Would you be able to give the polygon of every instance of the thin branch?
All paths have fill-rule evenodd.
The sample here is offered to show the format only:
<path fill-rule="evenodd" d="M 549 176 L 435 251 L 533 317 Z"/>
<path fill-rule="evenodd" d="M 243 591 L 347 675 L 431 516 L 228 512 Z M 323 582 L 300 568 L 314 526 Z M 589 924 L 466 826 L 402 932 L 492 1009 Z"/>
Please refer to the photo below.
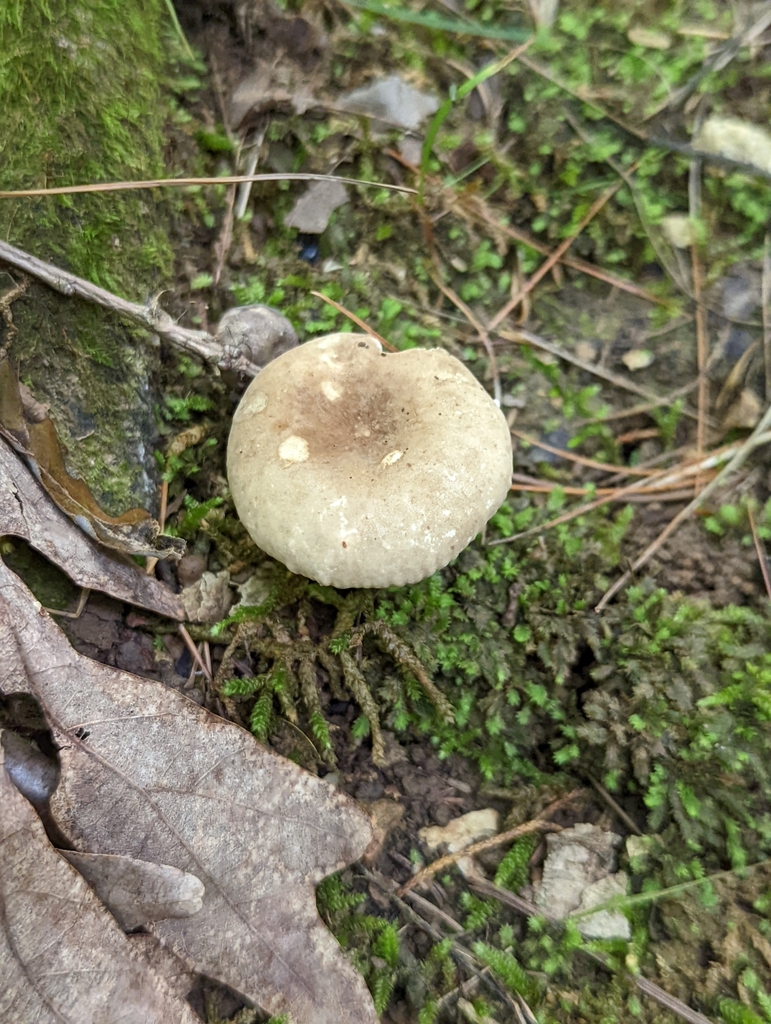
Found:
<path fill-rule="evenodd" d="M 623 976 L 637 987 L 641 992 L 690 1024 L 712 1024 L 709 1018 L 694 1010 L 681 1000 L 671 995 L 659 986 L 639 976 L 623 972 Z M 501 887 L 486 881 L 470 881 L 469 886 L 481 895 L 498 901 L 513 908 L 529 918 L 539 916 L 552 923 L 558 923 L 555 919 L 529 902 Z M 579 951 L 598 963 L 612 971 L 605 957 L 591 950 L 583 948 Z"/>
<path fill-rule="evenodd" d="M 572 234 L 560 244 L 531 276 L 523 287 L 505 305 L 492 319 L 488 325 L 488 330 L 494 330 L 516 307 L 535 286 L 552 268 L 561 258 L 584 229 L 623 185 L 624 181 L 618 181 L 603 193 L 592 205 Z"/>
<path fill-rule="evenodd" d="M 626 279 L 613 274 L 587 261 L 572 257 L 565 253 L 559 257 L 559 262 L 570 268 L 603 281 L 611 286 L 627 292 L 652 303 L 672 309 L 673 303 L 669 300 L 658 296 Z M 490 226 L 535 251 L 547 256 L 551 253 L 549 247 L 534 237 L 519 229 L 496 220 L 485 211 L 480 211 L 479 216 Z"/>
<path fill-rule="evenodd" d="M 465 847 L 453 853 L 439 858 L 422 869 L 398 890 L 398 895 L 402 896 L 415 886 L 424 884 L 440 871 L 444 870 L 456 863 L 461 858 L 472 856 L 483 851 L 511 842 L 524 835 L 541 831 L 561 831 L 562 827 L 547 820 L 552 814 L 573 802 L 577 797 L 582 796 L 585 791 L 581 789 L 576 789 L 554 801 L 549 805 L 535 818 L 530 821 L 511 829 Z"/>
<path fill-rule="evenodd" d="M 593 776 L 588 775 L 589 780 L 600 796 L 608 805 L 625 825 L 635 834 L 639 836 L 644 835 L 643 831 L 639 828 L 635 822 L 602 785 Z"/>
<path fill-rule="evenodd" d="M 763 342 L 765 377 L 765 385 L 766 401 L 771 403 L 771 234 L 767 234 L 765 239 L 762 272 L 762 297 L 761 301 L 762 307 Z"/>
<path fill-rule="evenodd" d="M 320 292 L 311 290 L 310 294 L 322 300 L 344 315 L 362 329 L 369 335 L 375 339 L 384 347 L 393 352 L 399 351 L 393 345 L 355 314 L 350 311 L 339 303 Z"/>
<path fill-rule="evenodd" d="M 468 306 L 454 291 L 442 281 L 439 261 L 434 247 L 431 242 L 432 255 L 436 269 L 433 273 L 429 271 L 434 282 L 441 292 L 455 305 L 477 332 L 488 356 L 490 372 L 493 382 L 494 400 L 500 408 L 502 397 L 502 390 L 496 356 L 488 331 L 476 317 Z"/>
<path fill-rule="evenodd" d="M 768 559 L 762 540 L 759 535 L 751 508 L 748 508 L 748 515 L 757 556 L 762 575 L 766 589 L 767 595 L 771 600 L 771 578 L 769 574 Z"/>
<path fill-rule="evenodd" d="M 695 318 L 697 343 L 697 368 L 698 374 L 696 451 L 698 455 L 705 451 L 707 444 L 708 396 L 708 379 L 706 373 L 709 355 L 708 351 L 707 322 L 705 310 L 701 303 L 702 285 L 702 266 L 697 244 L 695 240 L 691 247 L 693 292 L 696 302 Z M 697 477 L 694 489 L 698 492 L 702 481 Z"/>
<path fill-rule="evenodd" d="M 641 992 L 678 1016 L 689 1024 L 712 1024 L 711 1019 L 691 1008 L 681 1000 L 671 995 L 654 983 L 638 976 L 633 977 L 634 982 Z"/>
<path fill-rule="evenodd" d="M 709 357 L 708 346 L 706 313 L 702 304 L 703 275 L 698 238 L 694 238 L 691 243 L 692 285 L 694 300 L 696 304 L 695 315 L 697 350 L 698 394 L 697 401 L 698 415 L 696 445 L 697 455 L 701 455 L 706 448 L 707 434 L 708 383 L 706 372 Z M 701 218 L 701 178 L 702 164 L 700 160 L 696 159 L 691 161 L 689 168 L 689 213 L 693 225 Z M 700 127 L 703 120 L 701 107 L 697 115 L 695 131 Z M 698 476 L 695 482 L 696 494 L 700 490 L 700 482 Z"/>
<path fill-rule="evenodd" d="M 654 476 L 657 471 L 630 467 L 619 466 L 601 462 L 558 448 L 522 432 L 512 429 L 511 434 L 519 439 L 536 448 L 540 448 L 564 459 L 590 468 L 623 475 L 640 476 Z"/>
<path fill-rule="evenodd" d="M 582 359 L 558 345 L 523 329 L 510 330 L 502 329 L 497 332 L 500 338 L 523 345 L 528 345 L 542 350 L 622 389 L 646 399 L 655 408 L 671 405 L 693 387 L 692 382 L 667 396 L 658 396 L 651 390 L 605 368 Z M 696 412 L 683 407 L 683 414 L 693 419 L 697 418 Z"/>
<path fill-rule="evenodd" d="M 675 531 L 679 525 L 701 506 L 715 491 L 719 489 L 734 472 L 739 469 L 754 450 L 769 441 L 768 431 L 771 426 L 771 406 L 770 406 L 752 433 L 738 449 L 731 460 L 711 482 L 683 509 L 679 512 L 662 532 L 645 550 L 638 558 L 630 569 L 622 575 L 604 595 L 594 611 L 600 612 L 621 589 L 632 579 L 634 574 L 645 565 Z"/>
<path fill-rule="evenodd" d="M 30 275 L 66 297 L 76 297 L 100 306 L 128 319 L 154 333 L 174 346 L 224 369 L 233 368 L 252 377 L 259 372 L 259 367 L 237 354 L 231 353 L 209 333 L 182 327 L 167 313 L 155 305 L 142 305 L 128 301 L 88 281 L 37 258 L 0 240 L 0 260 Z"/>
<path fill-rule="evenodd" d="M 231 185 L 228 190 L 223 221 L 219 235 L 213 247 L 216 258 L 216 263 L 213 278 L 213 285 L 217 286 L 220 281 L 225 262 L 232 244 L 235 200 L 236 202 L 236 185 Z"/>
<path fill-rule="evenodd" d="M 684 479 L 699 474 L 740 453 L 746 445 L 746 441 L 743 445 L 731 447 L 714 452 L 700 461 L 682 466 L 673 470 L 665 470 L 656 476 L 644 478 L 622 488 L 615 489 L 594 500 L 570 510 L 548 522 L 513 535 L 488 542 L 486 546 L 491 547 L 513 542 L 538 534 L 586 514 L 612 501 L 617 501 L 628 496 L 643 493 L 651 493 L 682 483 Z M 763 432 L 756 440 L 754 447 L 771 441 L 771 434 Z M 724 470 L 708 485 L 711 493 L 716 480 L 723 476 Z M 604 605 L 602 601 L 596 610 L 600 610 Z M 632 571 L 625 576 L 631 579 Z M 623 582 L 619 581 L 618 587 L 623 586 Z"/>
<path fill-rule="evenodd" d="M 202 658 L 195 643 L 187 630 L 183 624 L 178 624 L 178 631 L 189 651 L 194 662 L 210 683 L 212 680 L 212 675 Z"/>

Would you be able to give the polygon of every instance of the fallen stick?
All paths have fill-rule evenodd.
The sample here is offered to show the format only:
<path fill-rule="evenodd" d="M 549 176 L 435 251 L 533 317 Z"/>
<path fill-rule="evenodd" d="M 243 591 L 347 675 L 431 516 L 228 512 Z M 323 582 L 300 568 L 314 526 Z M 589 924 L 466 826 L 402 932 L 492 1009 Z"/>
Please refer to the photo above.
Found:
<path fill-rule="evenodd" d="M 513 841 L 525 835 L 535 832 L 561 831 L 563 827 L 548 821 L 550 816 L 584 794 L 585 790 L 575 789 L 549 804 L 540 814 L 530 821 L 467 846 L 450 854 L 440 857 L 423 868 L 397 890 L 397 895 L 401 897 L 418 885 L 424 885 L 439 872 L 445 870 L 462 858 L 474 856 L 478 853 Z"/>
<path fill-rule="evenodd" d="M 595 612 L 600 613 L 615 595 L 632 579 L 634 574 L 648 562 L 680 524 L 699 508 L 709 496 L 725 483 L 732 473 L 739 469 L 755 449 L 769 442 L 771 423 L 771 405 L 750 436 L 736 450 L 731 460 L 700 492 L 689 504 L 676 515 L 659 535 L 643 552 L 634 563 L 606 592 L 596 607 Z"/>
<path fill-rule="evenodd" d="M 66 297 L 76 297 L 95 304 L 127 318 L 154 333 L 175 347 L 198 357 L 222 369 L 232 369 L 254 377 L 260 368 L 236 350 L 228 348 L 207 332 L 183 328 L 168 314 L 156 305 L 142 305 L 128 301 L 88 281 L 37 258 L 0 240 L 0 260 L 18 270 L 35 278 Z"/>
<path fill-rule="evenodd" d="M 740 455 L 742 463 L 749 452 L 760 445 L 771 441 L 771 432 L 764 428 L 758 433 L 764 419 L 750 439 L 739 445 L 717 450 L 698 462 L 689 463 L 676 469 L 659 471 L 655 476 L 643 478 L 623 487 L 604 493 L 605 488 L 596 489 L 601 496 L 596 499 L 573 508 L 554 519 L 516 534 L 487 542 L 485 546 L 492 547 L 517 541 L 563 524 L 611 502 L 646 494 L 658 494 L 680 483 L 685 479 L 711 469 L 733 457 L 732 462 L 713 478 L 708 486 L 710 494 L 726 476 L 728 471 L 738 467 L 736 460 Z M 595 610 L 600 611 L 615 592 L 631 578 L 631 572 L 626 574 L 605 596 Z M 673 523 L 678 524 L 683 516 L 689 514 L 709 495 L 702 492 L 702 496 L 676 517 Z M 631 571 L 635 571 L 645 562 L 638 560 Z M 566 494 L 578 489 L 563 488 Z M 658 541 L 662 541 L 670 534 L 666 532 Z M 513 488 L 519 483 L 515 474 Z M 648 551 L 648 558 L 655 551 Z M 771 420 L 765 425 L 771 427 Z"/>

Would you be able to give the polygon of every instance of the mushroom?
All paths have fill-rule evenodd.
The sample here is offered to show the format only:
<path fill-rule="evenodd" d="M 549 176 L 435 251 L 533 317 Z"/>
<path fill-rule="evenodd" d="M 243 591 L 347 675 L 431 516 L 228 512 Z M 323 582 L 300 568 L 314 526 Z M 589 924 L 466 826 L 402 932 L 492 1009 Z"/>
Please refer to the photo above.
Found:
<path fill-rule="evenodd" d="M 380 587 L 418 582 L 446 565 L 465 548 L 503 502 L 510 486 L 512 459 L 510 433 L 503 414 L 464 365 L 442 349 L 414 349 L 386 355 L 377 341 L 368 335 L 339 333 L 312 340 L 270 362 L 250 384 L 234 416 L 228 447 L 228 477 L 238 515 L 257 545 L 295 573 L 341 588 Z"/>

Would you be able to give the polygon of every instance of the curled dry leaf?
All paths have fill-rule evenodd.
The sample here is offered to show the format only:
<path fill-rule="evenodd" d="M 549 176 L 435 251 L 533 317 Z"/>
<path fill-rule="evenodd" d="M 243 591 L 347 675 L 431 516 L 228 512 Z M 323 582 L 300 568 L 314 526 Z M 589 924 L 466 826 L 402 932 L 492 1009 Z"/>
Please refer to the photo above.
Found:
<path fill-rule="evenodd" d="M 201 910 L 204 891 L 203 884 L 195 876 L 168 865 L 159 864 L 124 856 L 82 853 L 75 851 L 62 851 L 62 855 L 85 878 L 125 931 L 133 930 L 154 921 L 191 916 Z"/>
<path fill-rule="evenodd" d="M 33 741 L 7 729 L 0 731 L 0 746 L 3 752 L 5 772 L 15 787 L 40 813 L 47 812 L 48 800 L 58 784 L 59 778 L 58 762 L 41 751 Z"/>
<path fill-rule="evenodd" d="M 186 616 L 181 601 L 161 582 L 143 572 L 134 563 L 111 557 L 74 524 L 55 504 L 21 458 L 0 437 L 0 534 L 20 537 L 65 572 L 78 586 L 106 593 L 117 599 L 129 602 L 171 618 L 182 620 Z"/>
<path fill-rule="evenodd" d="M 0 769 L 0 854 L 2 865 L 0 883 L 0 1019 L 15 1024 L 79 1024 L 96 1021 L 113 1024 L 194 1024 L 196 1018 L 189 1006 L 150 969 L 78 873 L 52 848 L 32 807 L 14 787 L 4 772 Z"/>
<path fill-rule="evenodd" d="M 63 451 L 53 423 L 47 416 L 40 418 L 40 405 L 33 411 L 28 401 L 26 407 L 8 360 L 0 363 L 0 433 L 20 455 L 24 457 L 37 478 L 59 508 L 87 535 L 107 547 L 125 554 L 160 558 L 179 557 L 184 550 L 184 540 L 161 535 L 159 524 L 143 509 L 132 509 L 117 517 L 110 516 L 99 506 L 84 481 L 71 477 L 65 465 Z"/>
<path fill-rule="evenodd" d="M 0 561 L 0 693 L 30 692 L 42 706 L 59 750 L 61 778 L 49 804 L 54 820 L 75 847 L 84 852 L 125 855 L 174 866 L 199 878 L 205 887 L 202 910 L 190 917 L 151 923 L 148 929 L 192 967 L 231 986 L 271 1014 L 287 1013 L 296 1024 L 374 1024 L 377 1018 L 367 988 L 317 914 L 314 887 L 321 879 L 360 857 L 372 837 L 368 818 L 348 797 L 261 746 L 245 731 L 216 717 L 161 684 L 98 664 L 78 654 L 20 581 Z"/>

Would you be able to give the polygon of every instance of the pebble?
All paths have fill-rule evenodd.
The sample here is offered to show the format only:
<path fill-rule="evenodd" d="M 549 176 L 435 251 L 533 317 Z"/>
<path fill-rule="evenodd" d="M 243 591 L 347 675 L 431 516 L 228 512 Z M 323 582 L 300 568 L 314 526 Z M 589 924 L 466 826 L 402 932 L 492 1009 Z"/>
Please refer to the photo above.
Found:
<path fill-rule="evenodd" d="M 200 580 L 206 568 L 206 558 L 198 554 L 191 553 L 183 555 L 177 566 L 177 576 L 180 584 L 184 587 L 192 585 Z"/>
<path fill-rule="evenodd" d="M 442 827 L 446 826 L 453 817 L 453 811 L 447 803 L 441 802 L 431 806 L 431 817 L 435 824 Z"/>

